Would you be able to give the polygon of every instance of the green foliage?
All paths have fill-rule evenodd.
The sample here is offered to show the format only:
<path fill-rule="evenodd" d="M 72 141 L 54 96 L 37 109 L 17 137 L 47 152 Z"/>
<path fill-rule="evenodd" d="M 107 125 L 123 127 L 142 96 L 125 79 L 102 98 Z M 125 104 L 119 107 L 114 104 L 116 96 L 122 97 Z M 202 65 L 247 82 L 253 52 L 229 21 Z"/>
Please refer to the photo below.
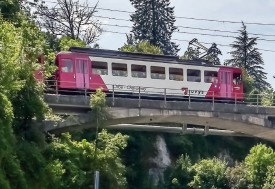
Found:
<path fill-rule="evenodd" d="M 266 106 L 273 106 L 275 102 L 274 100 L 275 94 L 275 92 L 271 89 L 265 91 L 261 94 L 263 95 L 261 99 L 261 105 Z"/>
<path fill-rule="evenodd" d="M 169 0 L 157 0 L 159 1 L 153 0 L 130 0 L 130 1 L 136 10 L 131 16 L 131 19 L 134 23 L 132 30 L 135 40 L 140 41 L 147 41 L 151 44 L 159 47 L 165 55 L 175 55 L 179 51 L 178 46 L 173 41 L 171 43 L 172 33 L 178 28 L 174 26 L 175 21 L 174 12 L 174 8 L 170 7 L 170 3 Z"/>
<path fill-rule="evenodd" d="M 68 49 L 73 46 L 81 47 L 85 47 L 88 46 L 84 43 L 86 42 L 84 42 L 79 39 L 73 39 L 67 36 L 64 36 L 60 38 L 59 43 L 59 50 L 64 51 L 70 50 Z"/>
<path fill-rule="evenodd" d="M 271 189 L 275 188 L 275 165 L 271 165 L 273 166 L 269 166 L 268 169 L 267 173 L 265 174 L 267 175 L 266 180 L 264 184 L 263 189 Z"/>
<path fill-rule="evenodd" d="M 229 188 L 228 182 L 226 176 L 226 163 L 218 159 L 214 158 L 215 159 L 208 159 L 202 160 L 194 165 L 193 164 L 194 175 L 193 179 L 189 184 L 190 188 L 214 189 L 224 189 Z"/>
<path fill-rule="evenodd" d="M 229 65 L 241 68 L 243 68 L 250 77 L 252 77 L 254 82 L 252 84 L 254 88 L 261 91 L 270 87 L 270 84 L 265 81 L 267 77 L 266 78 L 266 74 L 263 70 L 263 67 L 264 63 L 261 54 L 255 46 L 257 45 L 257 38 L 252 38 L 248 37 L 248 34 L 246 30 L 246 27 L 243 22 L 242 27 L 242 28 L 243 29 L 239 30 L 240 34 L 231 46 L 234 50 L 230 52 L 230 53 L 232 57 L 231 59 L 225 61 L 225 65 Z"/>
<path fill-rule="evenodd" d="M 22 171 L 24 172 L 26 180 L 28 181 L 28 188 L 32 188 L 34 189 L 38 188 L 42 188 L 47 185 L 47 175 L 45 172 L 46 161 L 43 155 L 44 147 L 41 146 L 37 141 L 33 142 L 29 142 L 30 138 L 29 137 L 27 142 L 27 140 L 23 141 L 20 141 L 20 143 L 18 143 L 17 151 L 18 159 L 20 162 Z"/>
<path fill-rule="evenodd" d="M 18 12 L 20 12 L 20 5 L 18 0 L 1 0 L 0 5 L 0 16 L 1 16 L 5 19 L 11 20 L 12 21 L 16 21 L 18 17 Z"/>
<path fill-rule="evenodd" d="M 24 81 L 19 78 L 19 73 L 21 68 L 20 63 L 20 56 L 22 45 L 22 31 L 19 29 L 15 27 L 10 23 L 3 21 L 0 17 L 0 23 L 1 27 L 0 34 L 0 46 L 1 50 L 0 53 L 0 91 L 5 94 L 7 94 L 9 98 L 10 97 L 12 93 L 18 90 L 23 86 L 24 82 Z"/>
<path fill-rule="evenodd" d="M 155 135 L 147 132 L 125 132 L 129 137 L 127 146 L 123 152 L 123 156 L 125 164 L 127 168 L 126 176 L 127 178 L 128 188 L 134 189 L 147 188 L 149 189 L 152 184 L 149 180 L 148 167 L 148 159 L 154 155 L 155 150 L 154 145 L 155 139 Z"/>
<path fill-rule="evenodd" d="M 94 117 L 97 122 L 97 126 L 102 126 L 103 122 L 107 119 L 107 113 L 105 109 L 106 103 L 106 94 L 101 90 L 103 89 L 98 88 L 95 94 L 91 94 L 90 99 L 90 105 L 92 108 L 92 114 L 96 117 Z"/>
<path fill-rule="evenodd" d="M 1 151 L 0 164 L 1 164 L 0 177 L 1 182 L 0 185 L 8 189 L 21 188 L 40 188 L 41 184 L 43 179 L 42 175 L 43 171 L 34 172 L 43 167 L 43 159 L 41 153 L 41 147 L 39 142 L 36 146 L 28 141 L 33 141 L 37 142 L 41 140 L 35 137 L 31 131 L 31 123 L 33 118 L 42 119 L 47 107 L 43 101 L 43 87 L 37 84 L 33 75 L 34 71 L 37 67 L 37 57 L 42 52 L 43 40 L 37 27 L 22 16 L 17 23 L 17 27 L 6 21 L 0 20 L 1 29 L 0 32 L 0 88 L 1 92 L 0 103 L 2 108 L 0 118 L 0 133 L 1 141 L 0 148 L 4 149 L 3 154 Z M 39 174 L 41 180 L 36 179 L 37 184 L 31 184 Z"/>
<path fill-rule="evenodd" d="M 193 49 L 192 47 L 188 47 L 188 48 L 184 53 L 184 55 L 180 57 L 182 59 L 189 60 L 198 59 L 199 57 L 199 52 L 200 54 L 199 49 L 200 48 L 197 48 Z"/>
<path fill-rule="evenodd" d="M 249 188 L 250 183 L 249 182 L 246 175 L 247 171 L 246 166 L 245 168 L 244 164 L 237 164 L 233 167 L 231 167 L 227 168 L 226 175 L 228 176 L 226 176 L 229 182 L 229 186 L 232 188 L 237 189 L 245 189 Z"/>
<path fill-rule="evenodd" d="M 11 103 L 5 94 L 0 93 L 0 166 L 0 184 L 1 188 L 6 189 L 15 189 L 19 188 L 26 189 L 27 187 L 25 178 L 23 173 L 20 167 L 20 163 L 17 158 L 15 150 L 15 137 L 13 133 L 12 127 L 13 115 L 13 108 Z"/>
<path fill-rule="evenodd" d="M 186 189 L 191 187 L 188 184 L 192 178 L 193 177 L 191 160 L 189 156 L 187 155 L 181 155 L 177 161 L 174 169 L 170 177 L 172 179 L 170 184 L 168 184 L 169 188 L 175 189 L 186 188 Z"/>
<path fill-rule="evenodd" d="M 262 188 L 264 185 L 265 181 L 267 177 L 268 168 L 274 166 L 275 158 L 275 153 L 272 148 L 266 146 L 266 145 L 261 144 L 254 147 L 250 150 L 250 154 L 245 158 L 244 165 L 247 170 L 246 174 L 249 182 L 253 184 L 253 188 L 258 189 Z"/>
<path fill-rule="evenodd" d="M 141 41 L 141 42 L 130 45 L 131 44 L 125 44 L 123 47 L 119 48 L 119 51 L 129 52 L 133 52 L 144 53 L 160 55 L 163 54 L 161 49 L 158 47 L 150 44 L 149 42 L 145 41 Z"/>
<path fill-rule="evenodd" d="M 100 174 L 100 184 L 102 188 L 125 188 L 126 184 L 125 173 L 125 168 L 119 156 L 121 150 L 125 148 L 127 144 L 127 137 L 120 134 L 112 135 L 103 130 L 98 137 L 99 142 L 97 155 L 98 155 L 96 163 L 94 158 L 95 146 L 93 143 L 86 140 L 76 141 L 72 140 L 70 134 L 62 134 L 61 138 L 53 141 L 46 153 L 49 163 L 46 169 L 48 173 L 48 177 L 52 179 L 51 187 L 56 188 L 87 188 L 93 184 L 93 175 L 95 170 L 99 168 Z M 60 184 L 57 186 L 54 184 L 56 183 Z"/>
<path fill-rule="evenodd" d="M 242 69 L 242 77 L 244 89 L 244 93 L 249 94 L 254 90 L 253 84 L 254 82 L 253 78 L 247 74 L 247 72 L 243 67 Z"/>

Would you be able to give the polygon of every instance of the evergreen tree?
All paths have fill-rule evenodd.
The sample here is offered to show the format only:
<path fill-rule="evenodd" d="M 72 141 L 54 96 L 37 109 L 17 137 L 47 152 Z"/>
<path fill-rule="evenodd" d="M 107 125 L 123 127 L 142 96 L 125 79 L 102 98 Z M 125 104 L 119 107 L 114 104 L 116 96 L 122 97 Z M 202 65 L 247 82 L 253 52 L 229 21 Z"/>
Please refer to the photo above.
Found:
<path fill-rule="evenodd" d="M 261 91 L 270 87 L 270 84 L 265 81 L 266 77 L 267 78 L 262 66 L 264 63 L 261 54 L 255 46 L 257 45 L 257 38 L 252 38 L 248 37 L 248 34 L 246 30 L 246 27 L 243 22 L 242 27 L 242 28 L 243 29 L 239 30 L 240 34 L 236 39 L 231 46 L 234 50 L 230 52 L 229 52 L 233 58 L 225 61 L 225 65 L 229 65 L 242 68 L 246 71 L 247 75 L 253 78 L 253 87 L 258 90 Z"/>
<path fill-rule="evenodd" d="M 169 0 L 129 0 L 136 9 L 135 13 L 131 15 L 131 19 L 134 23 L 132 30 L 134 37 L 137 41 L 147 41 L 152 45 L 160 47 L 164 54 L 169 55 L 175 55 L 179 51 L 178 46 L 173 42 L 171 42 L 172 33 L 178 28 L 174 26 L 175 19 L 173 7 L 169 7 L 170 3 Z"/>

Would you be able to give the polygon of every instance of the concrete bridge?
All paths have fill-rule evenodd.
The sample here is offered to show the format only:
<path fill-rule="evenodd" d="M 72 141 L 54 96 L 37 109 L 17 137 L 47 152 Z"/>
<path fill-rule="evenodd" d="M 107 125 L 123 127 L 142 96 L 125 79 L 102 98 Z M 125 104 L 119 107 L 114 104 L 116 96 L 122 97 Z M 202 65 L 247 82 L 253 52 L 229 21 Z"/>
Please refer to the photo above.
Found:
<path fill-rule="evenodd" d="M 110 117 L 107 121 L 107 125 L 109 129 L 115 129 L 119 128 L 148 131 L 168 132 L 186 134 L 190 133 L 195 134 L 203 134 L 230 135 L 258 137 L 264 139 L 275 142 L 275 107 L 271 107 L 251 106 L 237 103 L 229 104 L 210 102 L 171 101 L 161 100 L 135 99 L 119 98 L 111 97 L 107 99 L 107 111 Z M 45 94 L 45 100 L 54 111 L 55 113 L 64 114 L 73 114 L 76 116 L 70 116 L 67 120 L 58 123 L 54 122 L 47 122 L 45 125 L 45 130 L 51 132 L 62 132 L 77 129 L 93 127 L 95 126 L 90 114 L 89 97 L 81 96 L 57 95 Z M 205 128 L 191 128 L 187 126 L 191 124 L 194 125 L 202 126 Z M 177 126 L 168 126 L 175 122 Z M 163 125 L 165 122 L 167 126 Z"/>

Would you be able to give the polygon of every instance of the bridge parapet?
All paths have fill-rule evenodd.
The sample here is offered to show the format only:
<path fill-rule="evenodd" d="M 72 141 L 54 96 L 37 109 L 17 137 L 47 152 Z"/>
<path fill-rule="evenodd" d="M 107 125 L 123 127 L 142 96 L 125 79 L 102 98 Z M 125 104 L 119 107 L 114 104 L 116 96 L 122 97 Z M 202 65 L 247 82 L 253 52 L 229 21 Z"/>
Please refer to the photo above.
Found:
<path fill-rule="evenodd" d="M 251 105 L 241 104 L 207 102 L 207 101 L 198 102 L 192 101 L 194 102 L 186 101 L 169 101 L 159 100 L 139 99 L 119 98 L 107 97 L 107 106 L 112 107 L 138 108 L 147 108 L 169 110 L 180 110 L 197 111 L 220 112 L 232 112 L 242 114 L 273 115 L 275 116 L 275 107 L 268 107 Z M 81 111 L 86 111 L 90 108 L 89 101 L 89 97 L 85 96 L 77 95 L 58 95 L 44 94 L 45 100 L 50 106 L 57 108 L 63 107 L 67 110 L 72 109 L 72 111 L 83 110 Z"/>

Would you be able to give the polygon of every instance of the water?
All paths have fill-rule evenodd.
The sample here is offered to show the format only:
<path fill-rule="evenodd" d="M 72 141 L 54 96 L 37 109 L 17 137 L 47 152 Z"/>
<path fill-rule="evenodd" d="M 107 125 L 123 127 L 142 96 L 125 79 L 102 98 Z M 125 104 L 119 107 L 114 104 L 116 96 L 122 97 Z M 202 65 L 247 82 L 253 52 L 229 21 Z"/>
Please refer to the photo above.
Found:
<path fill-rule="evenodd" d="M 166 145 L 165 141 L 163 137 L 159 135 L 157 135 L 155 144 L 157 151 L 156 157 L 152 158 L 151 160 L 152 166 L 149 170 L 149 175 L 154 186 L 158 186 L 164 184 L 164 172 L 167 167 L 170 166 L 171 162 L 170 156 L 168 151 Z"/>

